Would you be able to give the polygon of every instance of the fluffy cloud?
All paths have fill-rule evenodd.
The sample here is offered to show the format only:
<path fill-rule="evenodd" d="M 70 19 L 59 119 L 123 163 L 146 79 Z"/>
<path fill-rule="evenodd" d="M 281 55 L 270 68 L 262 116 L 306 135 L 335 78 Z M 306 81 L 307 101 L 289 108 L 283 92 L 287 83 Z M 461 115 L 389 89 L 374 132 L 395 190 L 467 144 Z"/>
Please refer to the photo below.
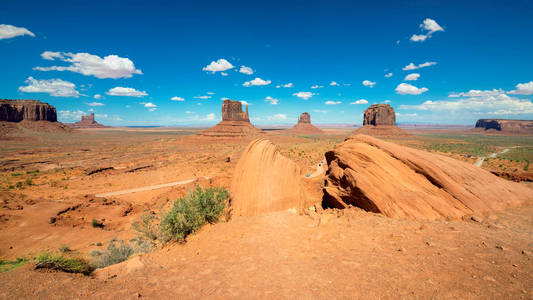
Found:
<path fill-rule="evenodd" d="M 228 73 L 224 72 L 221 72 L 221 75 L 224 76 L 228 76 Z"/>
<path fill-rule="evenodd" d="M 96 94 L 93 96 L 95 100 L 96 98 L 97 100 L 102 98 L 103 97 L 99 94 Z"/>
<path fill-rule="evenodd" d="M 12 25 L 4 24 L 0 24 L 0 40 L 3 39 L 7 39 L 12 38 L 18 36 L 28 35 L 34 37 L 35 35 L 27 29 L 22 27 L 17 27 Z"/>
<path fill-rule="evenodd" d="M 272 105 L 277 105 L 279 101 L 279 99 L 273 98 L 269 96 L 268 95 L 265 99 L 265 101 L 270 103 Z"/>
<path fill-rule="evenodd" d="M 333 81 L 331 81 L 329 85 L 332 86 L 339 86 L 339 84 L 337 82 Z"/>
<path fill-rule="evenodd" d="M 205 92 L 209 95 L 213 95 L 216 93 L 212 92 Z"/>
<path fill-rule="evenodd" d="M 318 85 L 314 85 L 310 87 L 312 88 L 310 89 L 314 89 L 323 88 L 323 86 Z"/>
<path fill-rule="evenodd" d="M 270 80 L 266 80 L 266 81 L 258 77 L 256 77 L 256 78 L 250 81 L 243 83 L 243 86 L 247 86 L 245 87 L 252 86 L 260 86 L 272 84 Z"/>
<path fill-rule="evenodd" d="M 133 88 L 125 87 L 115 87 L 106 92 L 107 95 L 118 96 L 124 96 L 141 97 L 149 95 L 144 91 L 139 91 Z"/>
<path fill-rule="evenodd" d="M 391 100 L 385 100 L 384 103 L 391 103 Z"/>
<path fill-rule="evenodd" d="M 293 95 L 300 98 L 304 100 L 308 100 L 310 98 L 314 95 L 316 95 L 315 93 L 309 92 L 299 92 L 297 93 L 293 93 Z"/>
<path fill-rule="evenodd" d="M 88 105 L 92 107 L 99 106 L 104 106 L 104 104 L 100 102 L 92 102 L 88 103 L 85 103 Z"/>
<path fill-rule="evenodd" d="M 428 89 L 424 87 L 423 88 L 419 88 L 415 86 L 406 83 L 402 83 L 398 85 L 395 90 L 397 94 L 406 95 L 406 94 L 413 95 L 418 95 L 428 91 Z"/>
<path fill-rule="evenodd" d="M 175 96 L 170 99 L 173 101 L 185 101 L 185 99 L 181 97 Z"/>
<path fill-rule="evenodd" d="M 284 114 L 276 114 L 272 116 L 268 116 L 267 119 L 268 120 L 278 121 L 287 120 L 287 116 Z"/>
<path fill-rule="evenodd" d="M 372 88 L 376 83 L 377 82 L 373 82 L 368 80 L 365 80 L 361 83 L 365 86 L 368 86 Z"/>
<path fill-rule="evenodd" d="M 204 95 L 202 96 L 194 96 L 193 98 L 199 99 L 203 99 L 203 100 L 211 98 L 211 96 Z"/>
<path fill-rule="evenodd" d="M 419 80 L 417 79 L 421 76 L 420 75 L 419 73 L 412 73 L 408 75 L 403 79 L 406 81 L 414 81 Z"/>
<path fill-rule="evenodd" d="M 208 65 L 201 70 L 205 71 L 209 71 L 213 73 L 225 71 L 231 69 L 235 67 L 229 62 L 225 59 L 222 59 L 222 58 L 215 61 L 213 61 Z"/>
<path fill-rule="evenodd" d="M 516 85 L 516 89 L 515 90 L 508 92 L 511 94 L 530 95 L 532 95 L 533 93 L 533 81 L 531 81 L 527 83 L 520 83 Z"/>
<path fill-rule="evenodd" d="M 402 70 L 406 71 L 411 70 L 413 70 L 426 67 L 432 66 L 438 64 L 435 62 L 427 62 L 417 65 L 411 62 L 411 63 L 404 67 Z"/>
<path fill-rule="evenodd" d="M 343 102 L 339 101 L 326 101 L 325 104 L 328 105 L 335 105 L 340 104 Z"/>
<path fill-rule="evenodd" d="M 492 90 L 471 90 L 467 92 L 456 93 L 452 93 L 447 97 L 454 97 L 452 98 L 463 97 L 479 97 L 494 96 L 502 94 L 506 94 L 505 93 L 502 89 L 494 89 Z"/>
<path fill-rule="evenodd" d="M 154 108 L 158 106 L 150 102 L 141 102 L 140 104 L 144 105 L 144 107 L 149 108 Z"/>
<path fill-rule="evenodd" d="M 393 76 L 393 73 L 391 72 L 384 75 L 386 76 L 384 77 L 388 78 Z"/>
<path fill-rule="evenodd" d="M 17 89 L 20 91 L 30 93 L 47 93 L 52 96 L 61 97 L 73 97 L 77 98 L 81 94 L 76 90 L 76 86 L 73 83 L 59 79 L 37 80 L 30 76 L 25 82 L 28 86 L 22 86 Z"/>
<path fill-rule="evenodd" d="M 74 111 L 66 110 L 60 110 L 59 112 L 58 119 L 62 122 L 68 122 L 79 121 L 83 115 L 86 115 L 86 112 L 79 110 Z"/>
<path fill-rule="evenodd" d="M 368 101 L 365 99 L 359 99 L 361 100 L 356 100 L 356 101 L 349 103 L 352 104 L 368 104 Z"/>
<path fill-rule="evenodd" d="M 410 39 L 411 41 L 416 42 L 422 42 L 429 38 L 431 38 L 433 33 L 440 31 L 444 31 L 444 30 L 435 20 L 428 18 L 423 21 L 423 22 L 424 23 L 420 24 L 420 27 L 425 33 L 417 35 L 418 34 L 413 34 Z"/>
<path fill-rule="evenodd" d="M 276 88 L 291 88 L 293 87 L 293 83 L 286 83 L 288 84 L 278 85 L 277 84 Z"/>
<path fill-rule="evenodd" d="M 101 79 L 106 78 L 111 78 L 115 79 L 120 78 L 129 78 L 133 76 L 133 74 L 143 74 L 141 70 L 135 68 L 134 64 L 130 59 L 120 57 L 116 55 L 109 55 L 103 58 L 87 53 L 74 53 L 56 52 L 45 51 L 41 55 L 44 59 L 51 60 L 59 59 L 65 62 L 72 63 L 68 66 L 35 67 L 34 70 L 45 71 L 69 71 L 79 73 L 88 76 L 94 76 Z"/>
<path fill-rule="evenodd" d="M 215 113 L 210 113 L 208 114 L 201 120 L 206 121 L 211 121 L 215 120 L 216 117 Z"/>
<path fill-rule="evenodd" d="M 242 65 L 239 70 L 239 72 L 244 74 L 251 75 L 254 73 L 253 69 L 249 67 Z"/>

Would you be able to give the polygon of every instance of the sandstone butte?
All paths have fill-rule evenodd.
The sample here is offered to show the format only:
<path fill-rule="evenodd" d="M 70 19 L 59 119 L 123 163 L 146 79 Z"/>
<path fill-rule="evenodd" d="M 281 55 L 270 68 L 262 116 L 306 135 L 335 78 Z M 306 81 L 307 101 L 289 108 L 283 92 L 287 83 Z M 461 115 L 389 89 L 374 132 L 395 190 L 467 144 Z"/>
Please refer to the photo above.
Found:
<path fill-rule="evenodd" d="M 482 130 L 486 131 L 490 133 L 495 133 L 502 132 L 500 133 L 521 134 L 533 134 L 533 120 L 522 120 L 500 119 L 479 119 L 476 123 L 475 128 L 478 130 Z"/>
<path fill-rule="evenodd" d="M 485 170 L 455 159 L 390 143 L 365 135 L 353 135 L 333 150 L 326 153 L 328 167 L 324 188 L 323 205 L 327 207 L 344 208 L 351 204 L 367 211 L 383 214 L 390 217 L 401 217 L 423 219 L 433 219 L 445 217 L 459 218 L 465 215 L 499 210 L 509 206 L 518 205 L 529 199 L 533 199 L 533 191 L 525 186 L 498 177 Z"/>
<path fill-rule="evenodd" d="M 364 113 L 363 126 L 355 131 L 353 133 L 364 134 L 379 136 L 403 136 L 408 135 L 405 131 L 396 126 L 396 122 L 395 113 L 394 109 L 388 104 L 375 104 L 367 108 Z"/>
<path fill-rule="evenodd" d="M 259 130 L 250 123 L 248 111 L 248 105 L 246 105 L 246 111 L 242 111 L 242 105 L 240 101 L 234 101 L 227 99 L 223 101 L 222 108 L 222 121 L 213 127 L 201 133 L 200 136 L 229 138 L 236 137 L 243 137 L 256 135 L 262 132 Z"/>
<path fill-rule="evenodd" d="M 20 122 L 24 120 L 31 121 L 44 121 L 57 122 L 57 116 L 56 109 L 52 106 L 46 103 L 41 102 L 37 100 L 16 100 L 0 99 L 0 121 L 11 122 Z"/>
<path fill-rule="evenodd" d="M 291 131 L 295 133 L 312 134 L 321 134 L 324 132 L 311 124 L 311 117 L 309 113 L 308 112 L 304 112 L 299 116 L 298 123 L 293 127 L 292 127 Z"/>
<path fill-rule="evenodd" d="M 238 216 L 250 216 L 292 209 L 300 211 L 304 205 L 305 197 L 302 185 L 302 180 L 300 168 L 290 159 L 280 154 L 278 147 L 268 140 L 264 139 L 256 139 L 249 144 L 244 151 L 236 166 L 231 184 L 232 204 L 233 213 Z"/>
<path fill-rule="evenodd" d="M 72 124 L 71 127 L 76 128 L 102 128 L 107 127 L 95 121 L 95 117 L 94 113 L 89 114 L 91 115 L 82 116 L 80 121 L 77 122 Z"/>

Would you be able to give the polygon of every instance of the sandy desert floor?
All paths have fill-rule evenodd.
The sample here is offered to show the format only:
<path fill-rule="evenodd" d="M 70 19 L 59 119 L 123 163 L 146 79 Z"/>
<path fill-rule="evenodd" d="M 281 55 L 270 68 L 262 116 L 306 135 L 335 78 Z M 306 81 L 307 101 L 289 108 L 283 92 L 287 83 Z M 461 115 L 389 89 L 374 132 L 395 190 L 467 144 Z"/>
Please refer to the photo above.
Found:
<path fill-rule="evenodd" d="M 533 298 L 533 204 L 527 203 L 522 206 L 495 213 L 457 220 L 424 221 L 387 218 L 354 208 L 346 210 L 308 211 L 304 214 L 282 212 L 253 217 L 236 217 L 229 221 L 207 226 L 189 238 L 185 244 L 172 244 L 156 251 L 134 257 L 123 263 L 100 270 L 91 276 L 34 270 L 31 262 L 7 272 L 0 273 L 0 299 L 39 298 L 200 298 L 482 298 Z M 80 255 L 87 257 L 90 251 L 105 248 L 112 238 L 128 240 L 136 235 L 131 225 L 145 212 L 158 213 L 196 184 L 229 186 L 235 165 L 249 140 L 200 141 L 192 137 L 199 129 L 161 128 L 109 128 L 96 130 L 79 130 L 72 133 L 29 133 L 24 138 L 3 140 L 0 150 L 0 259 L 31 258 L 41 251 L 55 251 L 65 245 Z M 479 158 L 507 147 L 518 147 L 483 163 L 482 168 L 499 171 L 529 173 L 529 162 L 533 157 L 533 137 L 484 136 L 462 131 L 412 130 L 409 137 L 387 139 L 396 143 L 439 153 L 473 163 Z M 299 165 L 304 175 L 314 173 L 325 152 L 344 140 L 352 128 L 325 129 L 326 134 L 314 136 L 292 135 L 280 130 L 269 131 L 264 135 L 280 146 L 281 152 Z M 146 187 L 191 179 L 191 183 L 108 197 L 95 197 L 98 194 Z M 312 202 L 320 203 L 322 177 L 305 179 Z M 92 228 L 93 218 L 105 224 L 105 228 Z"/>

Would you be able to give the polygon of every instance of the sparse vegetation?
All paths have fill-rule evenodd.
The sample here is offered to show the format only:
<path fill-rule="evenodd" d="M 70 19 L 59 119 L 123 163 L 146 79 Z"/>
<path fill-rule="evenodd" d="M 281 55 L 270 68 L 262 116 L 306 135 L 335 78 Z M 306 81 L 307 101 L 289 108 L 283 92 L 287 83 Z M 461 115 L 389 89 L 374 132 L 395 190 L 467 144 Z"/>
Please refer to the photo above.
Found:
<path fill-rule="evenodd" d="M 73 250 L 68 247 L 70 246 L 65 245 L 61 246 L 58 250 L 62 253 L 67 253 L 72 251 Z"/>
<path fill-rule="evenodd" d="M 91 222 L 92 227 L 95 228 L 102 228 L 102 230 L 105 226 L 103 222 L 93 218 Z"/>
<path fill-rule="evenodd" d="M 27 262 L 27 259 L 23 258 L 17 258 L 16 260 L 10 261 L 4 260 L 0 260 L 0 273 L 9 271 L 23 265 Z"/>
<path fill-rule="evenodd" d="M 67 257 L 62 255 L 47 253 L 46 251 L 45 253 L 41 253 L 35 257 L 35 269 L 44 268 L 51 269 L 65 272 L 70 273 L 81 273 L 87 275 L 91 273 L 93 269 L 86 260 L 76 257 Z"/>
<path fill-rule="evenodd" d="M 146 253 L 150 250 L 150 245 L 146 241 L 139 239 L 133 239 L 128 242 L 122 241 L 112 240 L 105 251 L 103 252 L 96 250 L 91 251 L 90 255 L 94 258 L 92 264 L 96 268 L 102 268 L 125 261 L 131 256 L 138 253 Z"/>

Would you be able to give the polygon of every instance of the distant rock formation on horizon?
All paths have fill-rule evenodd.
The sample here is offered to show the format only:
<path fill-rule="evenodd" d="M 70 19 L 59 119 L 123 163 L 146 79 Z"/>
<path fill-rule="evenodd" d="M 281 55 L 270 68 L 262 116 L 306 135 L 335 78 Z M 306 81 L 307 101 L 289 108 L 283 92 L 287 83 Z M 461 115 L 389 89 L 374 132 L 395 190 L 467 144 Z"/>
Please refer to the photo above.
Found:
<path fill-rule="evenodd" d="M 20 122 L 24 120 L 31 121 L 44 121 L 57 122 L 57 115 L 55 107 L 52 106 L 47 103 L 40 102 L 39 100 L 20 100 L 0 99 L 0 121 L 13 122 Z"/>
<path fill-rule="evenodd" d="M 518 134 L 533 134 L 533 120 L 523 120 L 501 119 L 479 119 L 476 123 L 475 127 L 478 131 L 481 129 L 488 132 L 498 133 L 499 132 L 503 133 Z"/>
<path fill-rule="evenodd" d="M 107 127 L 95 121 L 95 117 L 94 113 L 89 114 L 91 115 L 86 115 L 81 117 L 81 121 L 76 122 L 71 125 L 74 128 L 100 128 Z"/>
<path fill-rule="evenodd" d="M 291 131 L 296 133 L 313 134 L 321 134 L 324 132 L 311 124 L 311 117 L 309 113 L 305 112 L 300 115 L 298 119 L 298 123 L 293 127 L 292 127 Z"/>
<path fill-rule="evenodd" d="M 222 121 L 213 127 L 201 133 L 199 136 L 221 138 L 229 138 L 253 136 L 263 131 L 253 126 L 250 122 L 248 110 L 248 105 L 246 105 L 246 110 L 242 111 L 242 102 L 227 99 L 223 101 L 222 108 Z"/>
<path fill-rule="evenodd" d="M 362 127 L 354 131 L 354 133 L 359 134 L 364 134 L 376 136 L 403 136 L 408 135 L 405 131 L 396 126 L 395 112 L 391 105 L 387 104 L 373 104 L 365 110 L 364 114 L 363 123 Z"/>

